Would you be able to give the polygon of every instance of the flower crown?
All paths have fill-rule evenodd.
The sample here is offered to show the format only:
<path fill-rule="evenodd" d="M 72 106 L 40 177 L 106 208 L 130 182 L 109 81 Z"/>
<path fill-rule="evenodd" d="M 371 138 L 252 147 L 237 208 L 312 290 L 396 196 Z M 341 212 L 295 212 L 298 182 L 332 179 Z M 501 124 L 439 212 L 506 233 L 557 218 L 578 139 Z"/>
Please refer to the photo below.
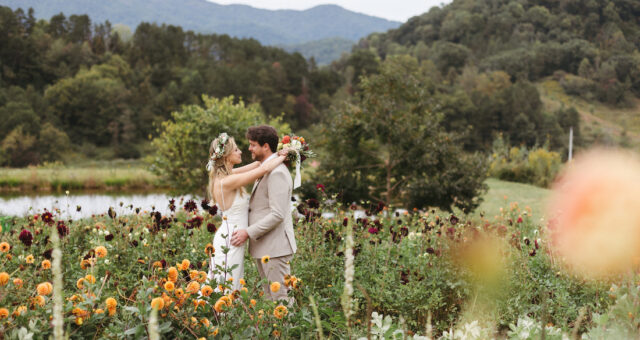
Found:
<path fill-rule="evenodd" d="M 218 144 L 217 144 L 213 154 L 210 158 L 207 164 L 207 170 L 210 171 L 213 169 L 214 161 L 223 157 L 225 153 L 225 147 L 227 142 L 229 138 L 228 134 L 226 132 L 222 132 L 217 138 L 218 140 Z"/>

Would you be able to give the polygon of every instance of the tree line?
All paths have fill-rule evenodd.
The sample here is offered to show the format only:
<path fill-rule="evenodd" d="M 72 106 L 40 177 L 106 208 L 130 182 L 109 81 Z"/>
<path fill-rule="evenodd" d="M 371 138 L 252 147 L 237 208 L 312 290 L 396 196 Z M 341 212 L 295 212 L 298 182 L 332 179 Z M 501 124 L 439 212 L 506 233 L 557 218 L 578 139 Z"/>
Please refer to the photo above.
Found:
<path fill-rule="evenodd" d="M 71 150 L 86 157 L 136 158 L 145 153 L 150 135 L 155 135 L 158 126 L 183 105 L 202 103 L 202 94 L 218 97 L 234 95 L 251 103 L 257 103 L 271 116 L 282 116 L 296 128 L 303 128 L 319 120 L 318 112 L 329 105 L 329 99 L 341 84 L 339 74 L 327 69 L 320 69 L 297 53 L 288 53 L 278 48 L 263 46 L 254 39 L 235 39 L 225 35 L 201 34 L 183 30 L 177 26 L 142 23 L 132 33 L 112 26 L 109 22 L 93 23 L 87 15 L 55 15 L 48 21 L 35 19 L 31 9 L 26 11 L 0 7 L 0 77 L 0 165 L 22 166 L 60 159 Z"/>

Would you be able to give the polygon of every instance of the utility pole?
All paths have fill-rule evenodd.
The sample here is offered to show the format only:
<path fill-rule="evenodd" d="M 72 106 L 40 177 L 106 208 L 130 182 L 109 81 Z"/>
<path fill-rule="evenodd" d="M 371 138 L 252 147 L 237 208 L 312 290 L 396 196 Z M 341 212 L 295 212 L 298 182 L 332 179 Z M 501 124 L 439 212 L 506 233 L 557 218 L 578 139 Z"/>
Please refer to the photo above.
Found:
<path fill-rule="evenodd" d="M 570 127 L 569 142 L 568 160 L 570 162 L 572 159 L 573 138 L 573 127 Z"/>

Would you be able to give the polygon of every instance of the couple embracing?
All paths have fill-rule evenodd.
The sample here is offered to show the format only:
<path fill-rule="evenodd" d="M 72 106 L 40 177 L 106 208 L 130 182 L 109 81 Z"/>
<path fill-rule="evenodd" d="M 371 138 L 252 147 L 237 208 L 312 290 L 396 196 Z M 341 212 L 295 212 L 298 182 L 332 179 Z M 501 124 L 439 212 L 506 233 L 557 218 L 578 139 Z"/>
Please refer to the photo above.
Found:
<path fill-rule="evenodd" d="M 290 274 L 290 261 L 296 249 L 291 212 L 291 201 L 293 183 L 288 168 L 283 164 L 287 155 L 287 150 L 277 151 L 279 138 L 277 132 L 273 127 L 264 125 L 249 128 L 246 135 L 250 145 L 249 150 L 255 162 L 241 167 L 233 167 L 240 164 L 242 151 L 238 148 L 233 137 L 223 133 L 212 142 L 210 149 L 208 194 L 220 209 L 223 220 L 214 236 L 213 245 L 216 253 L 211 257 L 208 278 L 220 282 L 225 282 L 232 276 L 233 289 L 241 289 L 240 280 L 244 275 L 244 260 L 245 246 L 248 240 L 250 254 L 256 264 L 260 277 L 268 281 L 263 287 L 265 296 L 273 300 L 284 300 L 291 304 L 294 300 L 287 295 L 287 287 L 284 283 L 285 276 Z M 281 289 L 273 293 L 269 288 L 271 282 L 280 282 Z M 245 192 L 244 186 L 254 183 L 252 193 Z"/>

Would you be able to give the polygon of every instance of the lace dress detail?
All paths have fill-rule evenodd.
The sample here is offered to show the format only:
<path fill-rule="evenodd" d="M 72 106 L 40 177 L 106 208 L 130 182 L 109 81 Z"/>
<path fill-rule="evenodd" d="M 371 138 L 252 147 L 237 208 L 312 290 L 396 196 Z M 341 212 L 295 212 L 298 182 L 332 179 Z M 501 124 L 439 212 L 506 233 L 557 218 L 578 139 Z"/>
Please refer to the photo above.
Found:
<path fill-rule="evenodd" d="M 234 231 L 240 229 L 246 229 L 248 226 L 248 213 L 250 196 L 241 192 L 241 190 L 237 190 L 235 198 L 231 207 L 224 211 L 220 211 L 222 216 L 226 216 L 227 220 L 223 219 L 221 224 L 213 237 L 214 256 L 210 258 L 210 262 L 208 278 L 216 281 L 216 292 L 218 284 L 225 282 L 231 277 L 233 278 L 233 289 L 237 290 L 241 289 L 240 279 L 244 277 L 244 258 L 246 241 L 242 246 L 238 247 L 231 245 L 231 237 Z M 224 247 L 229 249 L 227 254 L 224 253 Z M 231 268 L 231 275 L 227 272 Z"/>

